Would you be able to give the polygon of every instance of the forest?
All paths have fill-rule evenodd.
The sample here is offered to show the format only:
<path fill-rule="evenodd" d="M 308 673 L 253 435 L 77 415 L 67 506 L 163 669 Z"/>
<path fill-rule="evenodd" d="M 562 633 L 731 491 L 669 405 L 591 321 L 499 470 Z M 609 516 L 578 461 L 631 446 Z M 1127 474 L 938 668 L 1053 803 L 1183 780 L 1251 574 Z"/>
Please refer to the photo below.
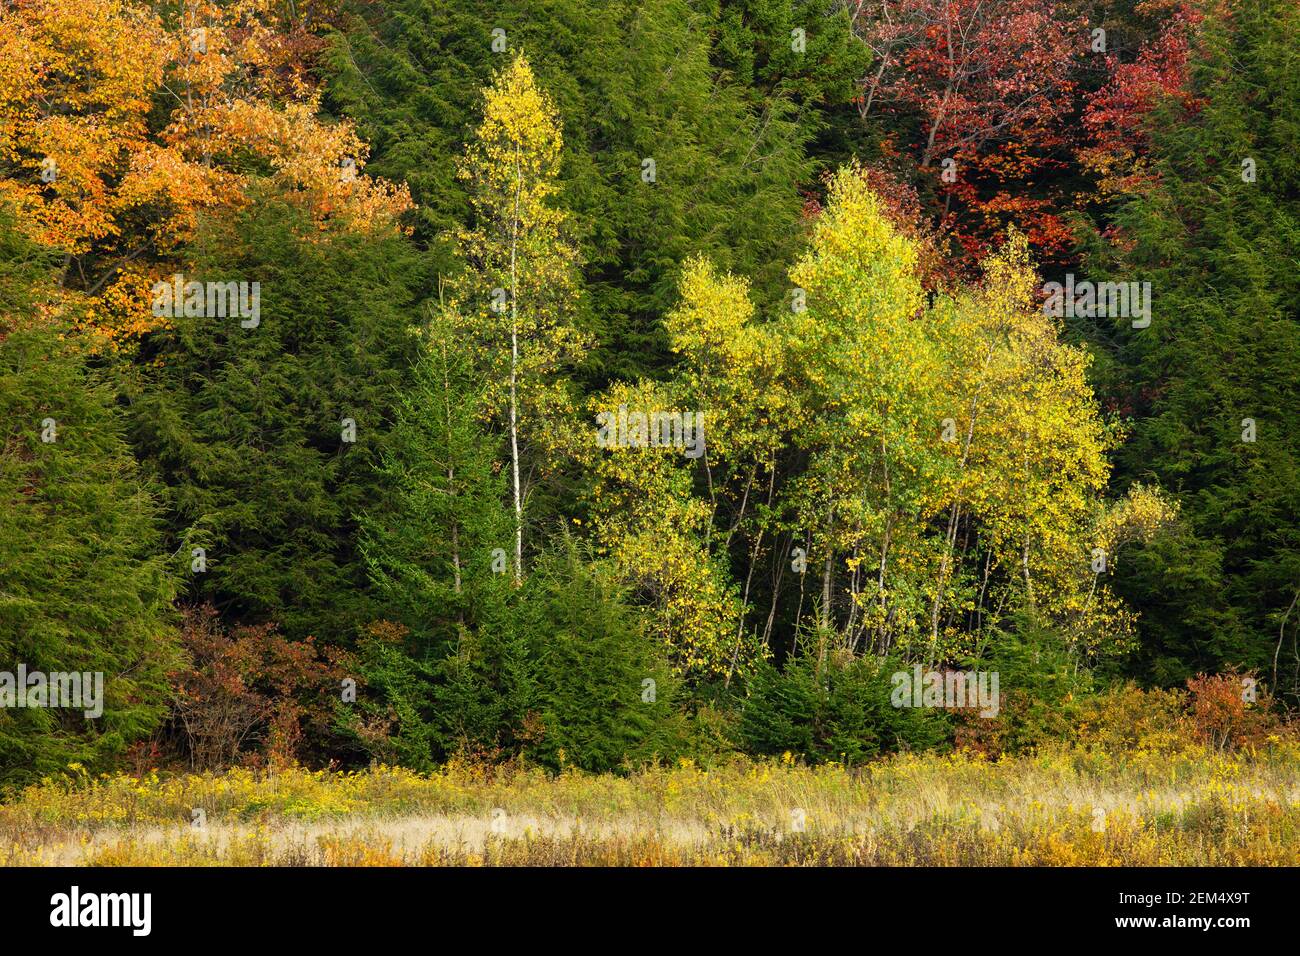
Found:
<path fill-rule="evenodd" d="M 485 812 L 550 783 L 596 814 L 593 787 L 704 790 L 707 774 L 771 773 L 806 795 L 912 766 L 982 787 L 1065 787 L 1045 763 L 1142 792 L 1147 765 L 1180 761 L 1197 793 L 1233 762 L 1285 819 L 1250 819 L 1235 862 L 1300 862 L 1300 804 L 1282 798 L 1300 758 L 1300 87 L 1300 6 L 1293 0 L 37 0 L 0 0 L 0 794 L 0 861 L 24 861 L 23 815 L 152 804 L 111 820 L 186 825 L 238 802 L 410 800 L 443 808 L 439 780 L 508 789 L 462 798 Z M 1091 848 L 1093 811 L 1079 809 L 1079 859 L 1163 862 L 1131 804 L 1132 844 Z M 880 836 L 871 853 L 838 844 L 826 862 L 955 862 Z M 758 788 L 747 812 L 786 821 L 795 810 Z M 1039 845 L 983 843 L 977 860 L 1001 864 Z M 597 860 L 629 864 L 648 852 L 636 836 Z M 324 852 L 323 862 L 361 863 L 373 840 Z M 555 862 L 537 848 L 499 851 L 502 862 Z M 787 861 L 758 835 L 744 861 Z"/>

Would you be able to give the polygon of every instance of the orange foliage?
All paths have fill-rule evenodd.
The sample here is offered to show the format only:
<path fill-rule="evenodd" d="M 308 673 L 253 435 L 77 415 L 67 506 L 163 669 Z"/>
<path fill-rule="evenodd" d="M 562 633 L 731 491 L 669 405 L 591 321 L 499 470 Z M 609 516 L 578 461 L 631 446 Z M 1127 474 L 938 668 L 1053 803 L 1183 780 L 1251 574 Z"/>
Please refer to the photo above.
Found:
<path fill-rule="evenodd" d="M 1199 739 L 1220 751 L 1261 744 L 1269 734 L 1279 732 L 1279 722 L 1271 706 L 1271 697 L 1257 684 L 1254 674 L 1231 671 L 1225 674 L 1207 676 L 1203 674 L 1187 681 L 1191 696 L 1191 712 L 1195 733 Z"/>
<path fill-rule="evenodd" d="M 253 178 L 268 178 L 303 202 L 320 227 L 365 232 L 387 229 L 412 205 L 407 189 L 361 175 L 368 151 L 349 123 L 330 124 L 320 119 L 318 98 L 303 69 L 320 40 L 278 17 L 272 0 L 241 0 L 226 4 L 188 0 L 170 22 L 131 0 L 11 0 L 0 11 L 0 160 L 7 174 L 0 181 L 0 201 L 12 202 L 33 238 L 66 254 L 63 292 L 86 327 L 114 349 L 163 324 L 150 313 L 148 291 L 153 281 L 175 270 L 167 261 L 191 235 L 203 210 L 229 210 L 245 201 Z"/>

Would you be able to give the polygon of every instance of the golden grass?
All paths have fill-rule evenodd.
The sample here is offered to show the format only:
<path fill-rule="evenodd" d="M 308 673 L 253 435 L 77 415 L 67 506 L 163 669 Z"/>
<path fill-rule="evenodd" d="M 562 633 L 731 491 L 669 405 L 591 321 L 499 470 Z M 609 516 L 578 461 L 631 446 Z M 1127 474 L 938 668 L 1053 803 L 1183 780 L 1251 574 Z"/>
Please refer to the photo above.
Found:
<path fill-rule="evenodd" d="M 739 761 L 705 769 L 688 762 L 617 776 L 491 770 L 454 764 L 428 776 L 386 766 L 343 774 L 293 768 L 279 772 L 89 777 L 77 767 L 0 805 L 0 865 L 1300 865 L 1300 747 L 1288 740 L 1255 752 L 1223 755 L 1192 747 L 1177 753 L 1066 751 L 992 761 L 966 754 L 895 757 L 856 771 L 833 765 L 808 769 L 791 761 Z"/>

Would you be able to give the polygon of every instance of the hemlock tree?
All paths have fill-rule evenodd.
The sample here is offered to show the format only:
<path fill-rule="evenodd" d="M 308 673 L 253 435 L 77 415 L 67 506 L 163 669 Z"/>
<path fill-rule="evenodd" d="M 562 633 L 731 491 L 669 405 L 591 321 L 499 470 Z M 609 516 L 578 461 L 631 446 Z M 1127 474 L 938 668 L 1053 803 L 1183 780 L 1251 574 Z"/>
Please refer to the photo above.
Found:
<path fill-rule="evenodd" d="M 559 172 L 583 261 L 582 278 L 586 293 L 575 320 L 599 339 L 585 356 L 579 378 L 590 388 L 643 375 L 662 378 L 673 361 L 661 320 L 674 303 L 680 265 L 696 253 L 752 278 L 762 299 L 779 298 L 785 290 L 785 269 L 797 249 L 804 188 L 816 188 L 816 170 L 803 149 L 816 124 L 801 105 L 840 89 L 849 97 L 849 59 L 836 39 L 844 18 L 809 25 L 807 53 L 782 59 L 775 73 L 764 67 L 763 89 L 748 89 L 729 74 L 735 56 L 714 48 L 721 16 L 715 5 L 683 0 L 503 0 L 486 16 L 473 0 L 387 0 L 363 7 L 325 55 L 331 103 L 371 142 L 368 172 L 407 182 L 418 204 L 416 239 L 428 243 L 438 271 L 454 270 L 454 248 L 438 240 L 469 216 L 469 198 L 455 174 L 458 149 L 474 122 L 474 96 L 515 48 L 525 50 L 541 86 L 553 96 L 564 129 L 565 149 Z M 790 74 L 802 62 L 812 78 L 826 67 L 835 75 L 806 88 L 803 74 Z"/>
<path fill-rule="evenodd" d="M 422 334 L 421 350 L 410 388 L 402 394 L 389 444 L 382 457 L 381 473 L 394 494 L 390 510 L 363 514 L 361 547 L 380 598 L 413 633 L 415 656 L 426 661 L 460 639 L 464 630 L 476 626 L 488 605 L 500 599 L 493 585 L 493 549 L 509 537 L 511 523 L 500 507 L 506 490 L 492 438 L 483 431 L 480 416 L 482 385 L 473 377 L 471 357 L 457 340 L 445 316 L 436 315 Z"/>
<path fill-rule="evenodd" d="M 1122 397 L 1137 419 L 1132 439 L 1119 455 L 1121 480 L 1158 480 L 1180 500 L 1185 521 L 1177 540 L 1145 550 L 1121 583 L 1129 599 L 1145 607 L 1141 675 L 1169 685 L 1229 663 L 1256 668 L 1293 702 L 1300 694 L 1300 522 L 1300 435 L 1295 414 L 1300 405 L 1300 273 L 1295 269 L 1300 230 L 1296 201 L 1300 186 L 1300 11 L 1286 0 L 1248 0 L 1206 20 L 1190 65 L 1192 110 L 1178 97 L 1156 112 L 1150 131 L 1155 187 L 1132 197 L 1116 218 L 1125 252 L 1112 264 L 1117 279 L 1152 283 L 1151 327 L 1134 332 L 1126 320 L 1118 331 L 1129 389 Z"/>
<path fill-rule="evenodd" d="M 418 262 L 399 235 L 364 237 L 318 230 L 299 210 L 269 194 L 234 220 L 211 220 L 193 249 L 189 279 L 259 283 L 260 311 L 256 326 L 238 316 L 176 317 L 168 332 L 154 335 L 142 347 L 145 386 L 131 408 L 136 452 L 165 485 L 172 548 L 180 550 L 190 598 L 214 603 L 229 624 L 276 623 L 291 640 L 313 635 L 327 642 L 351 641 L 358 625 L 375 617 L 366 566 L 357 548 L 357 513 L 385 508 L 388 490 L 376 467 L 415 348 L 405 331 Z"/>
<path fill-rule="evenodd" d="M 0 246 L 7 254 L 0 269 L 0 668 L 13 678 L 20 663 L 29 672 L 102 674 L 102 714 L 92 714 L 96 707 L 0 707 L 0 785 L 21 784 L 65 768 L 70 760 L 102 767 L 128 745 L 151 734 L 166 713 L 166 674 L 176 661 L 176 635 L 170 623 L 173 588 L 161 550 L 157 505 L 123 438 L 124 424 L 110 385 L 87 368 L 65 325 L 35 321 L 43 284 L 50 282 L 38 252 L 14 230 L 12 216 L 0 214 Z"/>
<path fill-rule="evenodd" d="M 528 747 L 528 754 L 557 770 L 569 765 L 596 772 L 607 772 L 659 758 L 672 759 L 683 739 L 681 722 L 673 707 L 676 685 L 670 676 L 662 649 L 647 639 L 641 627 L 641 613 L 629 604 L 614 569 L 598 561 L 566 535 L 542 560 L 520 594 L 515 613 L 519 633 L 527 636 L 536 664 L 535 702 L 539 729 Z"/>
<path fill-rule="evenodd" d="M 514 523 L 513 576 L 517 585 L 523 580 L 525 508 L 531 482 L 553 470 L 568 440 L 564 432 L 572 410 L 572 389 L 565 373 L 575 365 L 587 340 L 571 323 L 578 298 L 577 251 L 567 234 L 568 218 L 555 204 L 562 139 L 558 116 L 549 97 L 537 88 L 528 60 L 521 53 L 499 72 L 485 94 L 484 118 L 461 163 L 460 177 L 469 184 L 474 225 L 456 233 L 467 269 L 456 281 L 451 313 L 459 315 L 466 342 L 475 344 L 486 362 L 486 400 L 488 412 L 501 423 L 509 450 L 511 499 Z"/>
<path fill-rule="evenodd" d="M 797 107 L 792 119 L 808 132 L 808 155 L 821 168 L 834 168 L 854 156 L 871 156 L 877 131 L 864 126 L 855 102 L 872 61 L 872 51 L 855 30 L 853 8 L 846 4 L 826 4 L 818 0 L 724 0 L 719 5 L 719 24 L 712 58 L 730 73 L 732 81 L 760 112 L 775 98 L 786 97 Z"/>

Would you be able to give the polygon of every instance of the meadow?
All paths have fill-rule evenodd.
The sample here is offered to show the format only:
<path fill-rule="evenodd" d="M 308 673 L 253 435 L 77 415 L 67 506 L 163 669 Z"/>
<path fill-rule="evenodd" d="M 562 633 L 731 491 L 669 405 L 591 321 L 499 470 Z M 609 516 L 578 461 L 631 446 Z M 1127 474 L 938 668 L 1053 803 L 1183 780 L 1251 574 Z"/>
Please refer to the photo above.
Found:
<path fill-rule="evenodd" d="M 0 808 L 0 864 L 11 866 L 395 866 L 807 865 L 920 866 L 1300 865 L 1300 746 L 1282 739 L 1235 754 L 1195 745 L 1177 753 L 1064 748 L 995 760 L 963 752 L 946 755 L 898 755 L 853 770 L 833 763 L 809 768 L 790 757 L 768 761 L 734 759 L 706 769 L 689 760 L 620 775 L 479 766 L 456 762 L 428 775 L 382 765 L 350 772 L 239 769 L 205 774 L 88 775 L 79 767 L 20 792 Z"/>

